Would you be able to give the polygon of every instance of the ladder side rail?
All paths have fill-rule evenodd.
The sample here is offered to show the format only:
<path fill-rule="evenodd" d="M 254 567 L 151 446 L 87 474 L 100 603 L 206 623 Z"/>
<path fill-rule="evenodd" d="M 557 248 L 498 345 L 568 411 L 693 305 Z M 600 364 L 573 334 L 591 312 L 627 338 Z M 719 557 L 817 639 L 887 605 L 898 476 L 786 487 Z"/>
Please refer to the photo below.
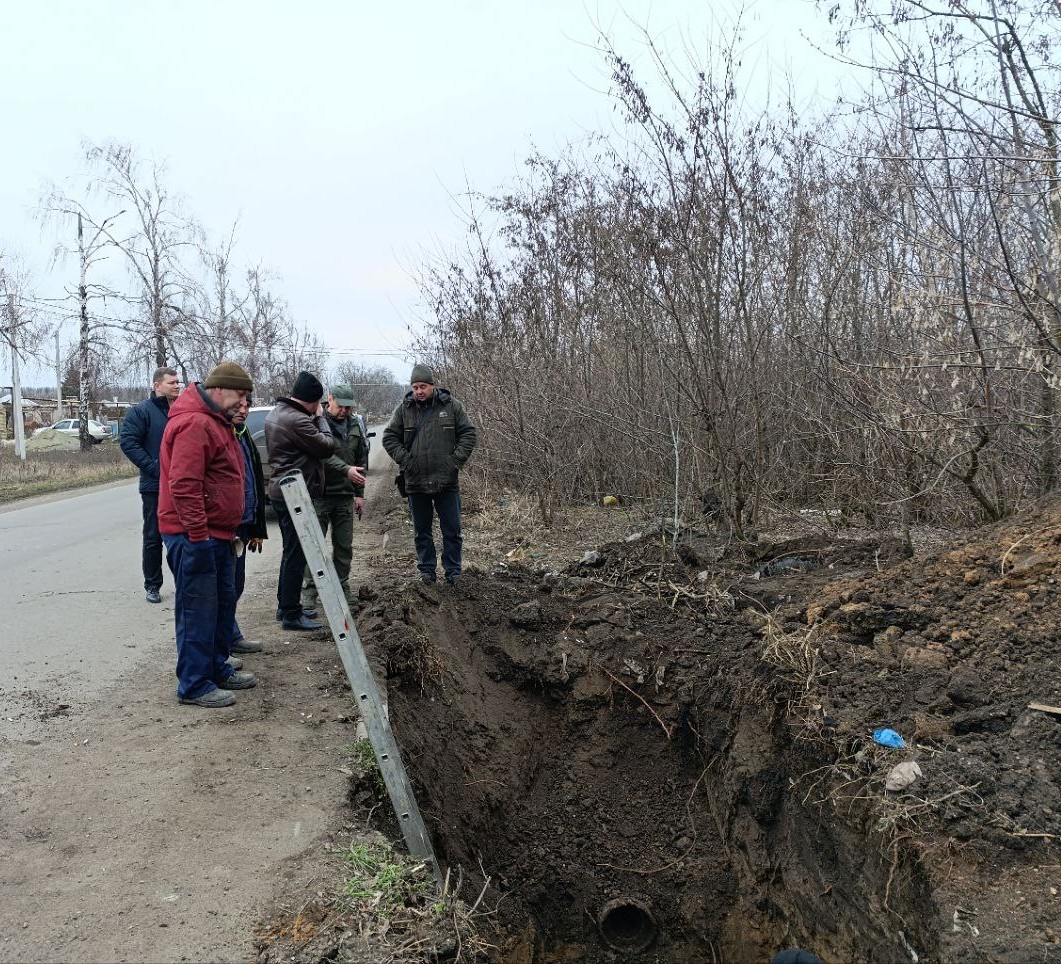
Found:
<path fill-rule="evenodd" d="M 387 715 L 387 709 L 381 697 L 350 611 L 302 475 L 298 472 L 280 480 L 281 491 L 296 530 L 341 659 L 348 678 L 408 850 L 413 857 L 426 864 L 441 889 L 444 880 Z"/>

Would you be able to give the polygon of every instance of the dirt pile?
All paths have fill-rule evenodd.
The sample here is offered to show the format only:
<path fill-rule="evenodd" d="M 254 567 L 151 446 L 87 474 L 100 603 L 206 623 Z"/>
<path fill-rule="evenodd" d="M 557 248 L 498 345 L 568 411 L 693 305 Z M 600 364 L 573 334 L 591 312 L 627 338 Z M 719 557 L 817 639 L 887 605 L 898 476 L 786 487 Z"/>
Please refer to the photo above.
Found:
<path fill-rule="evenodd" d="M 386 584 L 358 620 L 362 636 L 387 668 L 392 721 L 443 862 L 460 868 L 472 892 L 488 879 L 504 960 L 613 960 L 617 954 L 648 960 L 763 960 L 782 946 L 807 945 L 830 960 L 1045 959 L 1056 950 L 1058 796 L 1061 732 L 1056 716 L 1027 709 L 1028 702 L 1061 703 L 1057 671 L 1061 637 L 1055 597 L 1061 553 L 1061 509 L 1055 502 L 950 550 L 911 559 L 898 539 L 840 540 L 821 536 L 738 546 L 707 533 L 686 533 L 676 547 L 662 530 L 602 546 L 561 570 L 512 566 L 468 574 L 457 590 Z M 918 762 L 922 776 L 902 791 L 885 790 L 886 776 L 903 761 Z M 871 734 L 886 726 L 905 736 L 905 749 L 879 747 Z"/>

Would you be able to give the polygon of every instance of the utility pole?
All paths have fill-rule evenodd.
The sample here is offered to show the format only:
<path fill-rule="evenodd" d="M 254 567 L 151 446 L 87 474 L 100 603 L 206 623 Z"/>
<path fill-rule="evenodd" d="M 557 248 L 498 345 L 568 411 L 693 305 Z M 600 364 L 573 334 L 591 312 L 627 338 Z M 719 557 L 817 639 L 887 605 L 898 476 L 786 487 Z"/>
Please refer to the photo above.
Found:
<path fill-rule="evenodd" d="M 23 462 L 26 458 L 25 434 L 19 369 L 18 364 L 17 335 L 17 318 L 14 292 L 8 292 L 8 309 L 10 324 L 10 344 L 12 363 L 12 409 L 14 421 L 14 434 L 16 453 Z"/>
<path fill-rule="evenodd" d="M 87 255 L 84 242 L 82 216 L 78 212 L 78 241 L 80 268 L 80 275 L 78 292 L 80 304 L 79 388 L 78 408 L 80 444 L 82 453 L 91 447 L 91 441 L 88 431 L 88 398 L 87 394 L 89 330 L 87 286 L 86 282 L 87 268 Z"/>
<path fill-rule="evenodd" d="M 57 326 L 54 334 L 55 340 L 55 366 L 57 382 L 57 398 L 56 421 L 60 420 L 63 416 L 62 383 L 62 378 L 60 352 L 60 335 L 61 321 Z"/>

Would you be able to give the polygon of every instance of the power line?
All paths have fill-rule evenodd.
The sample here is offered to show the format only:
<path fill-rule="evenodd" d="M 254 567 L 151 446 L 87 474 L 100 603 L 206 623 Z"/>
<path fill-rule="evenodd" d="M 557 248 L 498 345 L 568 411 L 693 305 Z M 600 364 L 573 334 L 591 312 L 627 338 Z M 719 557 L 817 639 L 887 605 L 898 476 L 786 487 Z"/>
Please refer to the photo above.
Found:
<path fill-rule="evenodd" d="M 338 348 L 333 349 L 324 349 L 330 354 L 368 355 L 394 357 L 401 358 L 406 356 L 407 352 L 403 350 L 392 349 Z"/>

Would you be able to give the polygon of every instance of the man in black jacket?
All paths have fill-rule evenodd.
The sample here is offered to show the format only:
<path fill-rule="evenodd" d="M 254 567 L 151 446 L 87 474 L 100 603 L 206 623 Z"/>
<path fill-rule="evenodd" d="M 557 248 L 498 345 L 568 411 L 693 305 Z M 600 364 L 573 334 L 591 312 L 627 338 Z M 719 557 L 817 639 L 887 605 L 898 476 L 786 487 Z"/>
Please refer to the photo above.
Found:
<path fill-rule="evenodd" d="M 159 455 L 162 437 L 167 422 L 170 403 L 180 395 L 181 383 L 174 368 L 160 367 L 154 373 L 152 395 L 128 411 L 123 420 L 120 435 L 120 445 L 123 452 L 140 470 L 139 490 L 142 502 L 143 523 L 142 538 L 142 565 L 146 598 L 149 603 L 161 603 L 160 590 L 163 582 L 162 565 L 162 541 L 159 531 L 157 514 L 159 483 Z"/>
<path fill-rule="evenodd" d="M 280 527 L 283 545 L 278 584 L 278 616 L 285 630 L 310 631 L 322 629 L 324 625 L 304 613 L 300 599 L 305 557 L 279 484 L 281 479 L 296 471 L 302 473 L 311 499 L 324 495 L 325 474 L 323 460 L 334 452 L 335 441 L 321 405 L 324 389 L 318 378 L 307 371 L 301 371 L 295 381 L 289 397 L 280 397 L 265 421 L 266 442 L 272 472 L 268 489 L 268 494 Z"/>
<path fill-rule="evenodd" d="M 235 596 L 237 608 L 245 587 L 246 575 L 246 552 L 262 552 L 263 542 L 268 536 L 265 514 L 266 498 L 263 469 L 257 447 L 246 428 L 246 420 L 252 400 L 248 397 L 241 401 L 239 409 L 232 419 L 232 426 L 244 459 L 244 512 L 236 533 L 239 542 L 235 562 Z M 264 648 L 258 640 L 249 640 L 245 638 L 236 618 L 236 610 L 234 606 L 230 631 L 226 634 L 230 655 L 228 662 L 238 671 L 243 665 L 237 654 L 258 653 Z"/>
<path fill-rule="evenodd" d="M 462 560 L 461 510 L 458 475 L 474 449 L 477 433 L 460 402 L 445 388 L 437 387 L 431 367 L 417 363 L 411 373 L 411 390 L 395 410 L 383 436 L 383 447 L 401 469 L 413 522 L 417 564 L 421 580 L 429 584 L 436 581 L 436 549 L 432 534 L 433 518 L 437 512 L 442 538 L 442 564 L 447 583 L 455 586 L 461 574 Z"/>

